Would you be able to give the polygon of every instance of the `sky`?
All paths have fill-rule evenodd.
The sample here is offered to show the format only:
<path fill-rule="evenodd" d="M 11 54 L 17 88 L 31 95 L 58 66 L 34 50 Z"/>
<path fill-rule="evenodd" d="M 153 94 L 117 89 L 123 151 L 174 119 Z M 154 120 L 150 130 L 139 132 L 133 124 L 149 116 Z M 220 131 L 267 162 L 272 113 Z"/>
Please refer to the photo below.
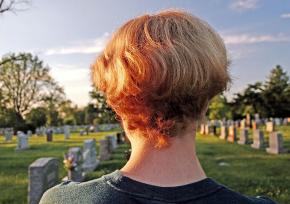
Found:
<path fill-rule="evenodd" d="M 35 54 L 49 66 L 51 75 L 64 88 L 67 98 L 80 106 L 86 105 L 90 100 L 88 92 L 92 89 L 90 77 L 90 66 L 104 47 L 111 35 L 117 28 L 130 19 L 146 13 L 152 14 L 165 9 L 174 8 L 183 9 L 208 22 L 222 37 L 226 45 L 231 61 L 230 72 L 234 82 L 226 95 L 230 98 L 236 93 L 242 91 L 249 84 L 266 80 L 272 68 L 279 64 L 286 70 L 289 76 L 290 70 L 290 0 L 137 0 L 124 0 L 120 1 L 106 0 L 32 0 L 28 9 L 15 13 L 5 13 L 0 16 L 0 57 L 10 52 L 31 52 Z"/>

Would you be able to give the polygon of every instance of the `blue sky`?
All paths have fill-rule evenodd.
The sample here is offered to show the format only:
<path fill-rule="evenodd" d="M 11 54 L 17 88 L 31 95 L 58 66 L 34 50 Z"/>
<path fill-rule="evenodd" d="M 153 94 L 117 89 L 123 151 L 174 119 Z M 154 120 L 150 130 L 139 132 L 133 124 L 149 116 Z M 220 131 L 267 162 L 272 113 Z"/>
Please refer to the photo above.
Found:
<path fill-rule="evenodd" d="M 230 69 L 233 79 L 233 84 L 228 94 L 229 98 L 234 93 L 243 90 L 247 84 L 265 80 L 271 69 L 279 63 L 289 74 L 290 70 L 290 0 L 168 0 L 124 0 L 120 1 L 106 0 L 88 0 L 84 1 L 78 0 L 32 0 L 31 7 L 27 10 L 16 14 L 6 13 L 0 17 L 0 56 L 10 52 L 28 51 L 38 55 L 47 64 L 51 67 L 51 74 L 65 89 L 67 97 L 77 104 L 84 105 L 89 101 L 88 92 L 92 89 L 89 74 L 89 67 L 94 61 L 97 55 L 103 48 L 110 35 L 122 24 L 133 17 L 147 13 L 154 13 L 162 9 L 175 8 L 184 9 L 205 20 L 220 33 L 226 43 L 232 62 Z"/>

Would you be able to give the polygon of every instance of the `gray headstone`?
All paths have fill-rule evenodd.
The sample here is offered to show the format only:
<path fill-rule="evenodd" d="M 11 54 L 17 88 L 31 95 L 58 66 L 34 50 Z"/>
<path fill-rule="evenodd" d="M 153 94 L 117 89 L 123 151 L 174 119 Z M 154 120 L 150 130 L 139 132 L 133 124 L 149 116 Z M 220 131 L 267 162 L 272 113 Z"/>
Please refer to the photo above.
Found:
<path fill-rule="evenodd" d="M 262 131 L 258 129 L 254 130 L 253 131 L 253 144 L 251 144 L 251 147 L 256 149 L 260 149 L 264 147 L 264 136 L 263 131 Z"/>
<path fill-rule="evenodd" d="M 65 127 L 64 125 L 64 133 L 65 139 L 69 139 L 70 137 L 70 128 L 67 124 Z"/>
<path fill-rule="evenodd" d="M 68 154 L 73 157 L 75 165 L 75 167 L 73 171 L 71 171 L 71 178 L 68 179 L 71 179 L 73 181 L 80 182 L 84 180 L 84 174 L 82 166 L 83 162 L 82 152 L 80 147 L 72 147 L 71 149 L 70 147 Z"/>
<path fill-rule="evenodd" d="M 52 142 L 53 140 L 53 130 L 51 129 L 47 129 L 46 134 L 47 143 L 48 142 Z"/>
<path fill-rule="evenodd" d="M 248 129 L 240 129 L 240 132 L 238 144 L 243 144 L 241 145 L 246 144 L 248 143 Z"/>
<path fill-rule="evenodd" d="M 29 148 L 28 137 L 27 135 L 22 132 L 18 131 L 17 134 L 17 145 L 16 150 L 24 150 Z"/>
<path fill-rule="evenodd" d="M 101 161 L 106 160 L 110 158 L 110 150 L 109 141 L 106 139 L 102 139 L 104 140 L 99 140 L 99 156 Z"/>
<path fill-rule="evenodd" d="M 7 129 L 4 130 L 5 141 L 7 142 L 12 141 L 13 134 L 13 130 L 7 128 Z"/>
<path fill-rule="evenodd" d="M 27 131 L 27 136 L 30 137 L 32 136 L 32 131 L 30 130 Z"/>
<path fill-rule="evenodd" d="M 28 204 L 38 204 L 44 192 L 48 189 L 54 186 L 58 183 L 58 178 L 59 164 L 57 159 L 55 158 L 40 158 L 35 161 L 29 166 L 28 175 L 29 179 L 28 186 Z"/>
<path fill-rule="evenodd" d="M 278 154 L 286 152 L 286 151 L 283 147 L 283 137 L 281 133 L 277 132 L 272 132 L 271 134 L 270 132 L 269 141 L 269 148 L 266 149 L 267 152 L 273 154 Z"/>
<path fill-rule="evenodd" d="M 99 163 L 99 161 L 97 158 L 96 144 L 96 140 L 94 139 L 89 139 L 84 141 L 83 156 L 83 170 L 86 172 L 90 172 L 95 170 Z"/>
<path fill-rule="evenodd" d="M 107 135 L 109 136 L 106 136 L 107 141 L 108 139 L 109 145 L 109 151 L 110 153 L 117 148 L 117 138 L 116 137 L 112 135 Z"/>

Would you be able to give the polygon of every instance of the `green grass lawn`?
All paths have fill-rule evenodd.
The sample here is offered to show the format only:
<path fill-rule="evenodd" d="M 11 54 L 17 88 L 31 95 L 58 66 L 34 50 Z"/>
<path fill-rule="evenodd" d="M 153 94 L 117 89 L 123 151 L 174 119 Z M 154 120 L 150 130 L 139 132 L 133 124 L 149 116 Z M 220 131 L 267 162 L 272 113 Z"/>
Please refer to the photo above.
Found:
<path fill-rule="evenodd" d="M 232 144 L 225 141 L 221 140 L 214 136 L 203 136 L 197 135 L 197 149 L 200 160 L 208 176 L 229 187 L 244 194 L 251 195 L 268 195 L 280 203 L 285 204 L 290 203 L 290 154 L 274 155 L 267 154 L 264 150 L 254 150 L 248 145 L 244 145 Z M 76 146 L 83 146 L 83 139 L 93 138 L 100 139 L 110 132 L 92 134 L 89 136 L 80 136 L 74 133 L 69 141 L 65 141 L 63 135 L 55 135 L 53 143 L 47 143 L 44 137 L 34 137 L 30 138 L 30 143 L 31 149 L 19 152 L 15 151 L 16 142 L 14 137 L 12 143 L 5 144 L 3 137 L 0 137 L 0 204 L 27 203 L 27 176 L 28 166 L 35 160 L 40 157 L 57 157 L 62 161 L 63 157 L 63 153 L 67 151 L 69 147 Z M 110 160 L 102 162 L 99 166 L 96 171 L 87 175 L 87 180 L 97 178 L 104 174 L 111 172 L 119 168 L 125 164 L 124 151 L 129 147 L 126 144 L 121 146 L 115 151 Z M 290 149 L 290 126 L 279 128 L 284 137 L 285 147 Z M 60 177 L 65 177 L 65 170 L 60 167 Z M 220 163 L 226 164 L 221 167 Z"/>

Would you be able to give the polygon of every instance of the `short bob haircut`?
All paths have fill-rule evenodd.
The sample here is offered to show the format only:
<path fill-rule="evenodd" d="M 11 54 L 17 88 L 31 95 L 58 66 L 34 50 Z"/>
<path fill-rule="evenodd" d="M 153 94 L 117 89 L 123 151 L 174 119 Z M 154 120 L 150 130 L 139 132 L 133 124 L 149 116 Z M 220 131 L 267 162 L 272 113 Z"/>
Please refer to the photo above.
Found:
<path fill-rule="evenodd" d="M 216 95 L 225 90 L 230 79 L 228 72 L 228 61 L 225 46 L 220 36 L 204 21 L 184 11 L 172 10 L 166 10 L 153 15 L 145 15 L 132 19 L 119 28 L 114 34 L 102 53 L 98 57 L 92 68 L 92 79 L 97 88 L 105 94 L 107 102 L 121 119 L 126 121 L 129 131 L 134 131 L 152 141 L 154 146 L 158 148 L 165 147 L 169 144 L 169 137 L 175 136 L 186 119 L 200 120 L 205 114 L 209 101 Z"/>

